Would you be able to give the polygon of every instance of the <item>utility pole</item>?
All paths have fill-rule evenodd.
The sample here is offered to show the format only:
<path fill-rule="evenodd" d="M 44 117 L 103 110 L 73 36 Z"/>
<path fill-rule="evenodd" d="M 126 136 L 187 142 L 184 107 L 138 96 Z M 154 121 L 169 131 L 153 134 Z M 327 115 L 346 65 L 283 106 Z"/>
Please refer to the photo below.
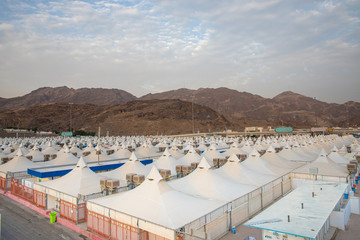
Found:
<path fill-rule="evenodd" d="M 192 97 L 192 133 L 194 134 L 195 133 L 194 126 L 194 94 Z"/>
<path fill-rule="evenodd" d="M 72 107 L 73 103 L 69 103 L 70 107 L 70 126 L 69 131 L 72 132 Z"/>

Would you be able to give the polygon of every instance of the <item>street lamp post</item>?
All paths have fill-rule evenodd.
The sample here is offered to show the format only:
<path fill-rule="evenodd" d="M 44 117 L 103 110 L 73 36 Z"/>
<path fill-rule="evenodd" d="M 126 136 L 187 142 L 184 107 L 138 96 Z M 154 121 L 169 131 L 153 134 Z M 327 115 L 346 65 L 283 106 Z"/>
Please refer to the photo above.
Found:
<path fill-rule="evenodd" d="M 72 107 L 73 103 L 69 103 L 70 107 L 70 129 L 69 129 L 71 133 L 72 131 Z"/>

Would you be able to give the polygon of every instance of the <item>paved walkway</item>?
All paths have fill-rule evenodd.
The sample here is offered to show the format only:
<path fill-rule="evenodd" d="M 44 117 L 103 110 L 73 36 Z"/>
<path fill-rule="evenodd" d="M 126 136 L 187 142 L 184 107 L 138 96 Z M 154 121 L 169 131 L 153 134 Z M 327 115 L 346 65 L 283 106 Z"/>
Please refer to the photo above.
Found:
<path fill-rule="evenodd" d="M 65 240 L 80 240 L 89 239 L 84 236 L 76 232 L 71 230 L 64 226 L 57 223 L 51 224 L 48 218 L 16 202 L 1 194 L 0 195 L 0 203 L 1 225 L 1 240 L 40 240 L 44 239 Z"/>

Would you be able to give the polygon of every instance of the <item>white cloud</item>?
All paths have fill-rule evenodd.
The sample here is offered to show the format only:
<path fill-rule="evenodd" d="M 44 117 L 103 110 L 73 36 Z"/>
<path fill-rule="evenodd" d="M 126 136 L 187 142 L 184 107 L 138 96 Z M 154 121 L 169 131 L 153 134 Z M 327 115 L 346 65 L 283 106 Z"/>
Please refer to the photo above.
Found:
<path fill-rule="evenodd" d="M 209 0 L 189 1 L 144 0 L 123 2 L 106 0 L 97 2 L 73 1 L 67 0 L 34 4 L 30 5 L 25 2 L 8 2 L 9 12 L 0 15 L 0 83 L 5 84 L 5 90 L 0 90 L 0 96 L 9 97 L 15 92 L 22 94 L 41 86 L 48 85 L 52 86 L 67 85 L 74 87 L 100 87 L 121 88 L 139 96 L 148 92 L 176 89 L 183 86 L 192 88 L 226 86 L 242 91 L 248 91 L 270 97 L 284 90 L 297 90 L 306 95 L 314 94 L 313 82 L 328 89 L 323 93 L 333 91 L 332 86 L 336 86 L 337 94 L 330 96 L 323 94 L 323 99 L 329 101 L 360 100 L 349 85 L 357 84 L 359 71 L 356 65 L 360 60 L 359 48 L 360 26 L 359 14 L 353 9 L 359 9 L 360 5 L 359 1 L 287 1 L 283 0 L 243 1 L 232 0 L 222 1 Z"/>

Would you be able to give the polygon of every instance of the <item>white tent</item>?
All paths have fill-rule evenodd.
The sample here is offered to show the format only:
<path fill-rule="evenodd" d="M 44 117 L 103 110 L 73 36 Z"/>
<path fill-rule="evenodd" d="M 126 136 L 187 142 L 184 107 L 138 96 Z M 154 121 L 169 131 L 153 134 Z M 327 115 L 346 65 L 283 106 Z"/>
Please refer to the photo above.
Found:
<path fill-rule="evenodd" d="M 12 173 L 19 172 L 27 172 L 27 169 L 30 168 L 34 168 L 44 166 L 39 163 L 35 163 L 26 158 L 20 149 L 17 153 L 17 155 L 11 160 L 1 165 L 0 166 L 0 172 L 1 172 L 5 174 L 8 172 L 14 172 Z"/>
<path fill-rule="evenodd" d="M 320 153 L 318 158 L 313 162 L 297 169 L 292 172 L 296 173 L 309 174 L 310 168 L 317 168 L 318 170 L 318 175 L 328 176 L 335 177 L 347 177 L 348 173 L 346 168 L 337 164 L 329 158 L 328 158 L 324 149 Z"/>
<path fill-rule="evenodd" d="M 288 172 L 288 170 L 281 168 L 278 167 L 266 161 L 261 158 L 259 153 L 257 152 L 255 148 L 254 148 L 247 159 L 244 161 L 239 164 L 241 164 L 246 167 L 253 171 L 263 174 L 266 174 L 280 177 L 279 176 Z"/>
<path fill-rule="evenodd" d="M 26 157 L 30 157 L 33 162 L 40 162 L 44 161 L 44 154 L 41 152 L 39 150 L 36 144 L 31 151 L 27 154 L 26 153 Z"/>
<path fill-rule="evenodd" d="M 123 145 L 122 144 L 121 148 L 114 152 L 114 153 L 108 156 L 112 158 L 113 159 L 127 159 L 131 156 L 131 152 Z"/>
<path fill-rule="evenodd" d="M 186 176 L 182 178 L 168 182 L 170 186 L 179 191 L 196 196 L 200 196 L 209 199 L 214 199 L 226 202 L 229 202 L 238 198 L 254 190 L 254 186 L 239 184 L 231 181 L 225 178 L 211 170 L 207 160 L 203 157 L 199 165 L 193 172 Z"/>
<path fill-rule="evenodd" d="M 75 168 L 65 175 L 61 177 L 51 181 L 41 182 L 35 183 L 35 187 L 37 184 L 41 188 L 48 188 L 61 193 L 64 193 L 73 197 L 77 198 L 79 194 L 86 196 L 95 193 L 101 192 L 100 183 L 101 176 L 97 174 L 90 169 L 88 167 L 82 156 L 80 158 Z"/>
<path fill-rule="evenodd" d="M 118 168 L 111 171 L 99 173 L 99 175 L 108 178 L 116 179 L 120 180 L 120 186 L 127 186 L 127 184 L 126 175 L 130 173 L 147 176 L 150 171 L 151 167 L 143 165 L 137 158 L 135 153 L 133 151 L 128 161 L 126 161 L 123 165 Z"/>
<path fill-rule="evenodd" d="M 337 147 L 334 145 L 335 146 L 331 149 L 331 153 L 327 156 L 336 163 L 341 165 L 345 165 L 349 163 L 349 160 L 345 158 L 345 157 L 339 154 L 338 151 Z"/>
<path fill-rule="evenodd" d="M 192 146 L 191 146 L 187 154 L 183 157 L 179 159 L 177 159 L 186 165 L 190 165 L 189 166 L 194 162 L 199 163 L 201 159 L 201 156 L 197 153 L 196 152 Z"/>
<path fill-rule="evenodd" d="M 202 157 L 205 157 L 208 162 L 211 165 L 209 166 L 213 166 L 213 160 L 214 158 L 218 158 L 220 159 L 225 158 L 224 154 L 221 153 L 217 151 L 215 144 L 211 144 L 209 148 L 202 154 Z"/>
<path fill-rule="evenodd" d="M 55 155 L 59 152 L 58 151 L 52 144 L 51 141 L 49 141 L 46 146 L 46 148 L 42 150 L 42 153 L 45 155 Z"/>
<path fill-rule="evenodd" d="M 177 159 L 181 158 L 185 156 L 178 148 L 175 144 L 174 145 L 173 144 L 169 150 L 169 153 L 176 159 Z"/>
<path fill-rule="evenodd" d="M 237 142 L 236 144 L 235 142 L 231 144 L 229 149 L 226 150 L 223 154 L 223 155 L 228 156 L 230 157 L 232 154 L 236 154 L 238 156 L 246 156 L 247 158 L 248 153 L 247 153 L 239 148 Z"/>
<path fill-rule="evenodd" d="M 284 148 L 279 152 L 278 153 L 279 157 L 280 155 L 281 157 L 291 161 L 302 162 L 310 162 L 314 160 L 315 159 L 311 159 L 303 155 L 297 154 L 299 153 L 294 152 L 288 144 L 286 144 Z"/>
<path fill-rule="evenodd" d="M 241 164 L 239 158 L 233 153 L 229 158 L 227 162 L 221 167 L 217 169 L 214 170 L 215 173 L 220 175 L 225 178 L 227 178 L 234 182 L 247 185 L 251 185 L 259 187 L 264 185 L 274 180 L 274 176 L 272 175 L 260 174 L 247 168 Z"/>
<path fill-rule="evenodd" d="M 61 155 L 52 160 L 45 162 L 44 164 L 52 166 L 56 166 L 72 164 L 75 164 L 80 160 L 72 154 L 69 149 L 69 148 L 66 147 L 65 149 L 61 149 L 60 151 L 64 151 L 64 154 L 59 154 Z"/>
<path fill-rule="evenodd" d="M 153 147 L 148 146 L 146 142 L 144 142 L 144 144 L 138 148 L 135 149 L 135 153 L 138 158 L 148 158 L 161 155 L 161 153 L 158 153 L 156 150 L 156 148 L 151 148 Z"/>
<path fill-rule="evenodd" d="M 270 145 L 271 146 L 267 149 L 265 154 L 260 157 L 271 164 L 278 166 L 278 167 L 290 170 L 292 170 L 302 165 L 304 165 L 303 164 L 290 161 L 282 157 L 276 153 L 275 149 Z"/>
<path fill-rule="evenodd" d="M 154 164 L 157 168 L 158 169 L 170 170 L 171 171 L 171 175 L 174 176 L 177 174 L 176 170 L 176 166 L 179 165 L 183 165 L 181 161 L 177 160 L 176 159 L 172 157 L 167 148 L 166 148 L 161 157 L 155 160 L 154 159 Z"/>
<path fill-rule="evenodd" d="M 87 204 L 88 210 L 102 214 L 106 214 L 109 217 L 122 222 L 147 231 L 154 234 L 170 239 L 174 239 L 174 232 L 165 230 L 176 230 L 213 211 L 222 205 L 222 202 L 195 197 L 178 191 L 169 186 L 167 181 L 165 182 L 154 165 L 151 171 L 144 182 L 136 188 L 129 191 L 111 195 L 105 197 L 89 200 Z M 129 217 L 141 219 L 139 221 L 128 221 Z M 111 209 L 110 214 L 107 209 Z"/>

